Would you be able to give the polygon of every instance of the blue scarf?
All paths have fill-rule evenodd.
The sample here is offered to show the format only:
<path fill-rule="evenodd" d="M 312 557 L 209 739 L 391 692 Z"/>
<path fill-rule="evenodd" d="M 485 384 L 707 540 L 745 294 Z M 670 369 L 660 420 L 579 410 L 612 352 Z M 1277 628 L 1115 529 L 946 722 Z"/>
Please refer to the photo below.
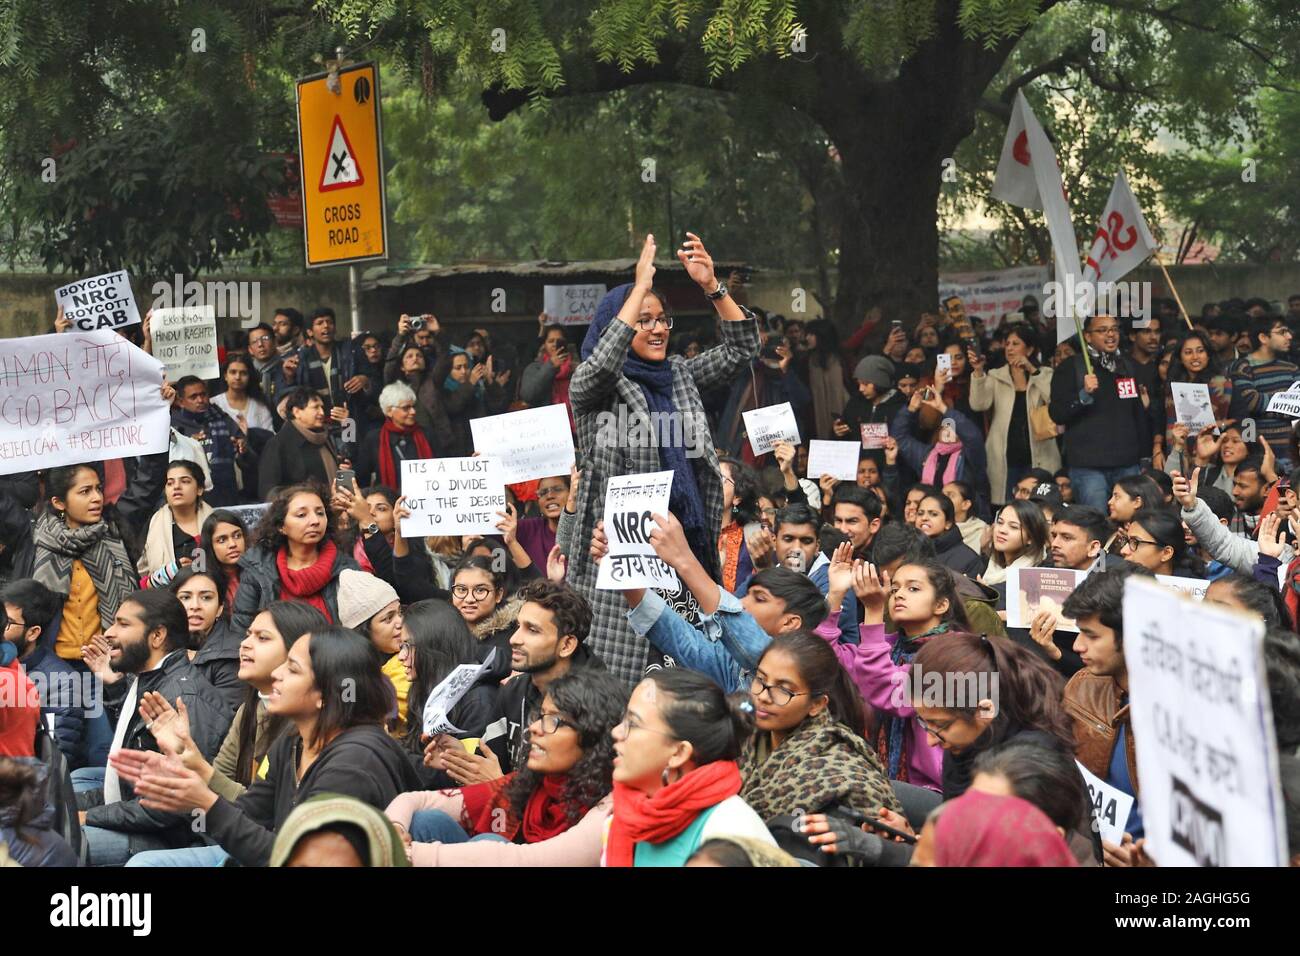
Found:
<path fill-rule="evenodd" d="M 444 388 L 449 392 L 456 392 L 463 384 L 448 374 L 444 381 Z M 453 360 L 458 355 L 469 355 L 466 349 L 453 345 L 449 347 L 449 352 Z M 484 384 L 481 380 L 475 387 L 476 397 L 482 398 L 484 394 Z M 468 368 L 472 370 L 476 363 L 470 356 Z"/>
<path fill-rule="evenodd" d="M 887 742 L 887 777 L 892 780 L 897 779 L 906 757 L 906 736 L 911 719 L 887 715 L 884 729 Z M 945 622 L 915 638 L 908 638 L 900 629 L 891 649 L 890 657 L 894 665 L 911 664 L 922 645 L 932 637 L 948 632 L 949 626 Z"/>
<path fill-rule="evenodd" d="M 672 413 L 679 413 L 673 402 L 673 366 L 669 360 L 655 362 L 642 359 L 629 347 L 622 369 L 624 376 L 639 386 L 651 414 L 660 413 L 659 459 L 661 469 L 673 471 L 674 475 L 669 501 L 670 509 L 682 524 L 689 542 L 697 555 L 717 554 L 716 534 L 709 534 L 707 515 L 694 469 L 683 446 L 673 444 Z M 632 284 L 624 284 L 608 292 L 600 302 L 581 346 L 581 358 L 589 358 L 606 329 L 616 319 L 632 288 Z M 680 432 L 685 439 L 685 428 Z"/>

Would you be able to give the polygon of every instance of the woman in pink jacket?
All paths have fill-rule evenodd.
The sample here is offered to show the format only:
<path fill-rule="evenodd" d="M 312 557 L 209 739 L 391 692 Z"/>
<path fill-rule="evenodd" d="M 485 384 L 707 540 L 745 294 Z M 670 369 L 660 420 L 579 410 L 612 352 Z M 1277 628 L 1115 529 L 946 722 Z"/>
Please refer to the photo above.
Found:
<path fill-rule="evenodd" d="M 412 863 L 417 866 L 598 866 L 605 827 L 612 808 L 613 739 L 610 732 L 622 719 L 628 696 L 623 686 L 603 670 L 581 669 L 557 679 L 548 686 L 538 714 L 528 729 L 530 745 L 526 768 L 501 778 L 456 789 L 404 793 L 393 799 L 386 812 L 404 840 Z"/>
<path fill-rule="evenodd" d="M 956 592 L 953 577 L 945 567 L 933 561 L 904 564 L 893 575 L 860 561 L 852 562 L 850 550 L 841 545 L 829 569 L 828 607 L 834 612 L 815 631 L 829 642 L 869 705 L 882 717 L 875 743 L 888 777 L 937 791 L 942 791 L 942 750 L 928 742 L 926 730 L 908 699 L 907 680 L 913 657 L 926 642 L 970 629 L 962 601 Z M 840 644 L 837 621 L 839 604 L 850 585 L 865 609 L 858 645 Z M 888 599 L 895 633 L 886 633 L 883 614 Z"/>

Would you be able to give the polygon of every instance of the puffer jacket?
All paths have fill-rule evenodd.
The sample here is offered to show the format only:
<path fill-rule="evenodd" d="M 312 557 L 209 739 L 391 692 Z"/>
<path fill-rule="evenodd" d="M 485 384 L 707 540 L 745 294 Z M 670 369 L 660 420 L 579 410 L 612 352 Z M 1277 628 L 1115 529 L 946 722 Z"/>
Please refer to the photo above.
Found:
<path fill-rule="evenodd" d="M 247 685 L 238 679 L 239 661 L 239 648 L 245 632 L 237 632 L 224 618 L 218 618 L 213 627 L 192 660 L 192 664 L 197 668 L 223 701 L 228 716 L 231 720 L 242 703 Z"/>
<path fill-rule="evenodd" d="M 35 786 L 23 795 L 17 803 L 0 806 L 0 845 L 7 847 L 10 857 L 23 867 L 76 867 L 79 862 L 75 853 L 65 840 L 54 829 L 55 807 L 48 797 L 49 781 L 49 767 L 45 762 L 36 758 L 12 758 L 15 762 L 34 769 L 37 778 Z M 26 822 L 19 826 L 19 819 L 27 815 Z"/>
<path fill-rule="evenodd" d="M 1108 778 L 1110 765 L 1120 725 L 1126 723 L 1126 763 L 1136 796 L 1139 792 L 1134 737 L 1130 721 L 1130 707 L 1126 704 L 1122 706 L 1120 690 L 1113 677 L 1095 676 L 1085 669 L 1077 672 L 1066 685 L 1064 695 L 1064 706 L 1074 720 L 1076 758 L 1091 772 L 1103 780 Z"/>
<path fill-rule="evenodd" d="M 240 583 L 230 626 L 238 636 L 246 633 L 254 617 L 271 603 L 280 599 L 282 585 L 276 563 L 276 552 L 262 543 L 245 552 L 239 561 Z M 338 622 L 338 581 L 342 571 L 348 569 L 359 570 L 359 566 L 348 549 L 338 546 L 330 580 L 321 593 L 332 621 Z"/>

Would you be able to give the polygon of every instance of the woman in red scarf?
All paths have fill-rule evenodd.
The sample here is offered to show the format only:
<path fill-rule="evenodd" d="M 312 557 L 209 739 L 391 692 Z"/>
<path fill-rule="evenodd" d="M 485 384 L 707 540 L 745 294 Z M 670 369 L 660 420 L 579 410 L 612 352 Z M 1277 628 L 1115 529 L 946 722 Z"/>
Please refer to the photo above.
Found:
<path fill-rule="evenodd" d="M 492 865 L 597 865 L 601 838 L 609 814 L 613 748 L 611 732 L 623 713 L 627 694 L 621 684 L 604 671 L 583 668 L 557 679 L 548 686 L 539 714 L 529 727 L 530 748 L 526 768 L 507 776 L 453 790 L 427 791 L 401 794 L 386 812 L 406 842 L 411 860 L 415 866 Z M 428 760 L 437 763 L 438 744 L 462 747 L 461 740 L 442 737 L 430 748 Z"/>
<path fill-rule="evenodd" d="M 277 491 L 254 535 L 254 545 L 239 560 L 240 578 L 232 624 L 238 634 L 246 631 L 255 615 L 275 600 L 297 600 L 317 608 L 334 624 L 339 620 L 337 597 L 339 577 L 343 570 L 359 568 L 351 555 L 338 548 L 333 540 L 333 514 L 326 507 L 327 497 L 323 488 L 313 483 L 285 487 Z"/>
<path fill-rule="evenodd" d="M 360 487 L 364 488 L 376 483 L 395 489 L 400 487 L 400 461 L 434 458 L 428 433 L 417 423 L 417 398 L 410 386 L 402 382 L 394 382 L 384 387 L 379 396 L 379 405 L 386 419 L 379 430 L 371 430 L 363 439 L 356 457 L 355 470 Z"/>
<path fill-rule="evenodd" d="M 754 731 L 754 707 L 747 694 L 728 695 L 706 676 L 682 667 L 654 671 L 634 689 L 623 721 L 614 730 L 614 809 L 602 863 L 606 866 L 682 866 L 702 843 L 718 835 L 750 837 L 776 845 L 761 818 L 738 796 L 742 783 L 737 761 L 744 743 Z"/>

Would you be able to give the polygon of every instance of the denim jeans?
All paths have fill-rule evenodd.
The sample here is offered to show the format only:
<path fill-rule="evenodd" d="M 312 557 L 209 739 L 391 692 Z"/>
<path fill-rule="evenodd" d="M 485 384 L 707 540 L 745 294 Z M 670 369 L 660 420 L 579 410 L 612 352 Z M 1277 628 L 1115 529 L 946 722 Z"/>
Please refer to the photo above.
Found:
<path fill-rule="evenodd" d="M 105 766 L 87 766 L 71 771 L 71 780 L 74 791 L 78 793 L 83 792 L 103 789 L 106 770 Z"/>
<path fill-rule="evenodd" d="M 83 826 L 83 837 L 87 842 L 88 850 L 87 865 L 97 867 L 122 867 L 131 857 L 129 833 L 92 826 Z"/>
<path fill-rule="evenodd" d="M 1075 502 L 1099 510 L 1104 514 L 1108 512 L 1108 503 L 1114 483 L 1125 477 L 1139 474 L 1141 470 L 1140 464 L 1103 469 L 1069 467 L 1069 474 Z"/>
<path fill-rule="evenodd" d="M 125 865 L 129 867 L 219 867 L 230 857 L 220 846 L 205 846 L 167 850 L 158 850 L 141 852 L 130 858 Z"/>
<path fill-rule="evenodd" d="M 506 838 L 497 834 L 481 834 L 471 838 L 461 826 L 448 814 L 439 810 L 422 810 L 413 814 L 409 830 L 413 843 L 442 843 L 451 844 L 481 841 L 509 842 Z"/>

